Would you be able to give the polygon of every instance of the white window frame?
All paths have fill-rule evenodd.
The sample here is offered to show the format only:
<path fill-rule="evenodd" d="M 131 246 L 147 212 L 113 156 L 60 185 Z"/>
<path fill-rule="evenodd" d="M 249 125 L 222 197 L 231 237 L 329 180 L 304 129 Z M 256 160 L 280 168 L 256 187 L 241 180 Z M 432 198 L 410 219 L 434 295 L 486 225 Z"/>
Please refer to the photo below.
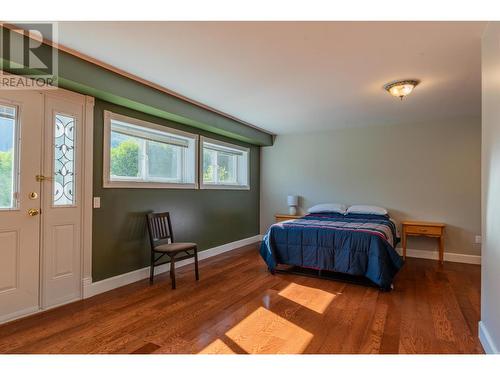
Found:
<path fill-rule="evenodd" d="M 12 192 L 12 207 L 0 208 L 0 212 L 3 211 L 18 211 L 20 208 L 19 194 L 20 188 L 20 156 L 21 134 L 21 127 L 22 125 L 20 121 L 21 111 L 21 105 L 14 101 L 0 101 L 0 104 L 7 107 L 15 108 L 14 129 L 13 149 L 12 160 L 13 160 L 12 187 L 13 191 Z"/>
<path fill-rule="evenodd" d="M 103 148 L 103 188 L 162 188 L 185 189 L 197 189 L 199 185 L 198 183 L 199 163 L 199 136 L 195 134 L 171 128 L 164 126 L 108 111 L 104 111 L 104 125 Z M 158 131 L 169 134 L 176 135 L 191 139 L 194 143 L 194 183 L 173 182 L 170 180 L 163 182 L 138 180 L 134 181 L 133 177 L 126 177 L 122 179 L 116 177 L 112 179 L 110 174 L 111 144 L 111 124 L 112 120 L 118 121 L 141 127 Z M 186 164 L 188 161 L 183 158 L 182 163 Z M 147 160 L 141 160 L 141 163 L 147 163 Z"/>
<path fill-rule="evenodd" d="M 199 167 L 200 189 L 214 189 L 237 190 L 250 190 L 250 149 L 248 148 L 233 144 L 202 136 L 200 138 L 200 158 Z M 203 180 L 203 159 L 204 155 L 203 151 L 205 143 L 213 144 L 230 149 L 241 151 L 247 154 L 246 157 L 246 168 L 247 176 L 245 185 L 235 184 L 205 183 Z M 237 175 L 239 172 L 237 169 Z"/>

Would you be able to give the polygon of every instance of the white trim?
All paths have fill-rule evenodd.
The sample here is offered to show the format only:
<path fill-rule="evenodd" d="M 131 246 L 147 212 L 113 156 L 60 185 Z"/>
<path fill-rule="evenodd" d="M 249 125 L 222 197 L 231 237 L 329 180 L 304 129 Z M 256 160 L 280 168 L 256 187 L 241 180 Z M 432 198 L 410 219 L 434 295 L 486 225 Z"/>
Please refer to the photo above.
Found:
<path fill-rule="evenodd" d="M 200 185 L 200 189 L 207 190 L 250 190 L 250 186 L 248 185 L 240 185 L 220 184 L 203 184 L 205 185 Z"/>
<path fill-rule="evenodd" d="M 147 121 L 142 120 L 132 117 L 115 113 L 104 109 L 104 120 L 114 120 L 128 124 L 155 130 L 164 133 L 169 133 L 183 137 L 193 139 L 198 138 L 198 135 L 193 133 L 188 132 Z"/>
<path fill-rule="evenodd" d="M 84 114 L 84 124 L 83 145 L 84 149 L 82 166 L 83 180 L 82 219 L 81 221 L 82 225 L 81 231 L 82 235 L 82 259 L 81 257 L 82 271 L 81 273 L 83 281 L 84 279 L 91 276 L 92 258 L 92 225 L 93 203 L 93 149 L 94 109 L 95 101 L 94 97 L 86 96 Z M 83 286 L 81 295 L 83 296 Z"/>
<path fill-rule="evenodd" d="M 83 284 L 84 292 L 84 298 L 88 298 L 101 293 L 138 281 L 149 277 L 150 267 L 146 267 L 141 269 L 136 270 L 96 282 L 92 283 L 90 278 L 85 279 Z M 255 236 L 236 241 L 199 252 L 199 260 L 205 259 L 255 243 L 261 241 L 262 237 L 261 235 L 255 235 Z M 169 270 L 170 263 L 167 263 L 155 268 L 155 275 L 166 272 Z M 176 269 L 194 262 L 193 257 L 176 263 Z"/>
<path fill-rule="evenodd" d="M 18 311 L 6 315 L 0 316 L 0 324 L 4 324 L 11 321 L 23 318 L 27 316 L 35 314 L 42 311 L 38 306 L 33 306 L 35 307 L 31 307 Z"/>
<path fill-rule="evenodd" d="M 479 321 L 479 329 L 478 331 L 479 335 L 479 339 L 481 343 L 486 354 L 500 354 L 500 353 L 498 349 L 492 339 L 485 325 L 482 321 Z"/>
<path fill-rule="evenodd" d="M 91 275 L 87 276 L 82 279 L 82 289 L 85 291 L 92 283 L 92 279 Z M 85 294 L 83 298 L 87 298 L 85 296 Z"/>
<path fill-rule="evenodd" d="M 221 141 L 203 136 L 200 136 L 199 169 L 199 182 L 200 189 L 229 190 L 250 190 L 250 148 L 245 147 L 234 144 Z M 230 149 L 234 149 L 242 151 L 243 154 L 239 157 L 246 157 L 246 184 L 243 185 L 235 183 L 237 184 L 204 183 L 203 178 L 203 150 L 205 142 L 221 146 Z M 240 162 L 238 160 L 237 164 Z"/>
<path fill-rule="evenodd" d="M 103 188 L 145 188 L 194 189 L 198 189 L 199 157 L 199 135 L 157 124 L 122 115 L 105 110 L 103 114 L 104 122 L 103 147 L 103 174 L 102 178 L 103 184 Z M 123 180 L 117 179 L 111 179 L 110 172 L 110 154 L 111 150 L 110 146 L 111 124 L 111 120 L 115 120 L 137 126 L 157 131 L 168 134 L 177 135 L 181 137 L 188 138 L 190 142 L 194 143 L 188 150 L 194 147 L 194 168 L 193 173 L 194 182 L 182 183 L 154 181 L 149 181 L 142 179 L 136 180 L 123 178 Z"/>
<path fill-rule="evenodd" d="M 170 183 L 152 182 L 148 182 L 142 181 L 138 182 L 130 180 L 125 181 L 111 180 L 107 181 L 103 180 L 103 188 L 129 188 L 152 189 L 197 189 L 198 185 L 195 183 Z"/>
<path fill-rule="evenodd" d="M 0 324 L 4 324 L 12 321 L 22 319 L 29 316 L 34 315 L 48 311 L 56 308 L 62 306 L 81 300 L 84 297 L 78 296 L 78 297 L 59 303 L 50 306 L 45 308 L 37 307 L 39 306 L 29 308 L 6 315 L 0 317 Z"/>
<path fill-rule="evenodd" d="M 481 264 L 481 256 L 477 255 L 470 255 L 457 253 L 445 252 L 444 255 L 444 260 L 446 261 L 462 263 L 473 264 Z M 439 256 L 437 251 L 425 250 L 411 249 L 407 249 L 407 256 L 413 258 L 429 259 L 434 260 L 438 260 Z M 402 249 L 397 247 L 396 251 L 401 255 L 402 253 Z"/>
<path fill-rule="evenodd" d="M 201 136 L 201 141 L 216 145 L 221 146 L 221 148 L 227 148 L 230 153 L 233 149 L 239 150 L 243 152 L 249 152 L 249 148 L 231 143 L 222 141 L 207 137 L 203 136 Z"/>

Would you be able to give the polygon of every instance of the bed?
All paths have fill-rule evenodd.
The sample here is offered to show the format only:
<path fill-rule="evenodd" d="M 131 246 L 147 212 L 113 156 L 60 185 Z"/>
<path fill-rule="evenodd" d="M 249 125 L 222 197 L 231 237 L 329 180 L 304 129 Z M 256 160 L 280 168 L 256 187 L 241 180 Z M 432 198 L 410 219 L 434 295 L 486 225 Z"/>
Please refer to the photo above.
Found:
<path fill-rule="evenodd" d="M 399 238 L 396 223 L 387 215 L 326 213 L 313 213 L 297 219 L 280 222 L 272 225 L 263 238 L 260 250 L 261 255 L 268 267 L 269 271 L 273 273 L 280 270 L 278 266 L 282 265 L 293 266 L 311 270 L 326 271 L 358 277 L 369 281 L 384 290 L 391 290 L 393 279 L 403 264 L 403 260 L 395 250 Z"/>

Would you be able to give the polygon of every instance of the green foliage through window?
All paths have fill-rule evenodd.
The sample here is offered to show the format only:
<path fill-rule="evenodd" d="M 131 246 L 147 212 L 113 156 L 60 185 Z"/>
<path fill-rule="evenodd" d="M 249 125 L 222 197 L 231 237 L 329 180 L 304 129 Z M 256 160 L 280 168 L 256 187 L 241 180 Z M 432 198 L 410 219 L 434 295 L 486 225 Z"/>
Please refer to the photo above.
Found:
<path fill-rule="evenodd" d="M 229 176 L 229 171 L 227 165 L 219 165 L 223 163 L 219 163 L 218 165 L 213 164 L 217 161 L 221 159 L 219 153 L 216 151 L 208 149 L 203 149 L 203 181 L 210 183 L 210 182 L 214 182 L 214 168 L 217 168 L 217 175 L 218 179 L 217 182 L 223 182 L 227 180 Z"/>
<path fill-rule="evenodd" d="M 12 207 L 13 189 L 12 191 L 13 179 L 12 173 L 13 169 L 13 163 L 12 150 L 7 151 L 0 151 L 0 208 L 8 208 Z"/>
<path fill-rule="evenodd" d="M 213 174 L 214 166 L 212 165 L 207 166 L 209 167 L 204 168 L 203 180 L 206 182 L 212 182 L 213 180 Z M 218 173 L 219 181 L 225 181 L 228 175 L 228 172 L 225 167 L 218 167 Z"/>
<path fill-rule="evenodd" d="M 139 145 L 133 140 L 125 140 L 115 147 L 111 148 L 111 175 L 118 176 L 136 177 L 139 176 Z"/>

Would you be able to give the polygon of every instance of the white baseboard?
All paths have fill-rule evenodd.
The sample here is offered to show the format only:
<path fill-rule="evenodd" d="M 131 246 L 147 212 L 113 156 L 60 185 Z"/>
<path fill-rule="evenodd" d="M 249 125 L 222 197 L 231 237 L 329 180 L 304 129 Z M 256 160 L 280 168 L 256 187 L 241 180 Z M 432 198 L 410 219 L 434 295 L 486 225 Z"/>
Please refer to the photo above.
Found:
<path fill-rule="evenodd" d="M 90 277 L 83 280 L 83 298 L 88 298 L 95 295 L 129 284 L 149 277 L 150 267 L 146 267 L 141 269 L 135 270 L 128 273 L 119 275 L 93 283 Z M 255 235 L 255 236 L 240 240 L 219 246 L 199 252 L 199 260 L 205 259 L 257 242 L 261 241 L 262 237 L 261 235 Z M 170 264 L 166 263 L 155 268 L 155 275 L 169 271 Z M 189 258 L 176 263 L 176 268 L 181 267 L 194 262 L 194 258 Z"/>
<path fill-rule="evenodd" d="M 498 349 L 492 339 L 486 327 L 482 321 L 479 321 L 479 338 L 484 350 L 486 354 L 498 354 L 500 353 Z"/>
<path fill-rule="evenodd" d="M 444 260 L 446 261 L 462 263 L 473 264 L 481 264 L 481 256 L 456 253 L 444 252 Z M 412 249 L 407 249 L 407 257 L 437 260 L 439 259 L 439 255 L 437 251 L 424 250 Z M 402 248 L 397 248 L 398 253 L 401 255 L 402 251 Z"/>
<path fill-rule="evenodd" d="M 445 250 L 444 257 L 444 261 L 463 263 L 481 265 L 481 255 L 470 255 L 458 253 L 446 252 Z M 434 260 L 438 260 L 439 256 L 438 251 L 425 250 L 411 249 L 407 248 L 407 257 L 426 259 Z M 402 250 L 399 246 L 396 250 L 401 256 Z M 259 240 L 262 241 L 262 233 Z"/>
<path fill-rule="evenodd" d="M 33 306 L 35 307 L 30 307 L 13 313 L 0 316 L 0 324 L 2 324 L 28 316 L 40 312 L 40 310 L 39 306 Z"/>

